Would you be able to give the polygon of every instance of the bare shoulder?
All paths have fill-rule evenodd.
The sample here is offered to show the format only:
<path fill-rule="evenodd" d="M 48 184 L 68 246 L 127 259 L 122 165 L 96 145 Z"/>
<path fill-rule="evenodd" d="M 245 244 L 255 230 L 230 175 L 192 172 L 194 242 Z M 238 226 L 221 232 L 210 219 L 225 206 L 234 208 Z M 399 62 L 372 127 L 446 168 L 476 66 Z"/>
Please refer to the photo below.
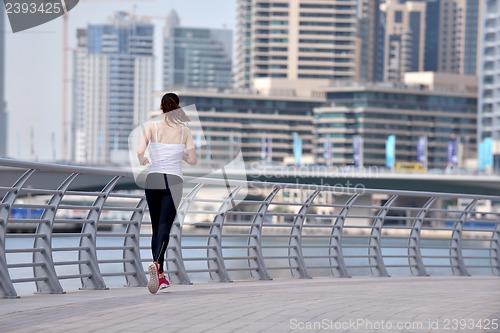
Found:
<path fill-rule="evenodd" d="M 154 123 L 152 122 L 147 122 L 144 127 L 146 131 L 147 130 L 151 130 L 154 126 Z"/>
<path fill-rule="evenodd" d="M 188 125 L 183 124 L 182 127 L 183 125 L 185 133 L 191 135 L 191 130 Z"/>
<path fill-rule="evenodd" d="M 142 124 L 141 123 L 140 128 L 142 128 L 142 131 L 144 134 L 149 136 L 149 134 L 151 131 L 151 123 L 144 123 L 146 124 Z"/>

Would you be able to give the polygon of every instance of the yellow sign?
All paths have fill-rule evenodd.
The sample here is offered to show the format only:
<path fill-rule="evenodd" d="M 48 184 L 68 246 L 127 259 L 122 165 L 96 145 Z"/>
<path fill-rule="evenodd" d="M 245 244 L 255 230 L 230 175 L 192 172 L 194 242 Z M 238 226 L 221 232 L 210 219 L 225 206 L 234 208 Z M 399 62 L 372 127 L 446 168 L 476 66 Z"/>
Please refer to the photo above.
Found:
<path fill-rule="evenodd" d="M 422 163 L 414 162 L 397 162 L 395 166 L 395 170 L 398 172 L 408 172 L 425 173 L 425 168 L 423 164 Z"/>

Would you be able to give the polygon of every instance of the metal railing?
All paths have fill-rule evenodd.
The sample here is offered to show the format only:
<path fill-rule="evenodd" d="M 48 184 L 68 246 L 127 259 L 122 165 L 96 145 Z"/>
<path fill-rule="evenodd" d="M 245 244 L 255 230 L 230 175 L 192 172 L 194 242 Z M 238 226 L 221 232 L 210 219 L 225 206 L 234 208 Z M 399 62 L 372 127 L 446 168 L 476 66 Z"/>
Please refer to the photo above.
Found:
<path fill-rule="evenodd" d="M 465 276 L 473 274 L 500 275 L 500 223 L 495 204 L 500 202 L 500 197 L 456 194 L 366 189 L 361 186 L 350 188 L 296 184 L 253 182 L 240 182 L 225 198 L 217 198 L 212 187 L 222 181 L 208 178 L 193 178 L 187 182 L 176 220 L 172 228 L 166 263 L 167 272 L 174 283 L 188 284 L 201 280 L 230 281 L 240 279 L 267 279 L 290 276 L 300 278 L 319 276 L 349 277 L 353 275 L 372 275 L 376 276 L 448 274 Z M 0 191 L 3 197 L 0 206 L 0 297 L 18 298 L 18 289 L 49 293 L 63 293 L 67 288 L 104 289 L 124 283 L 128 286 L 145 286 L 147 282 L 145 271 L 151 257 L 149 246 L 151 234 L 147 204 L 142 191 L 134 185 L 132 174 L 127 171 L 47 164 L 0 159 Z M 232 198 L 244 188 L 248 190 L 248 196 L 238 204 L 232 207 Z"/>

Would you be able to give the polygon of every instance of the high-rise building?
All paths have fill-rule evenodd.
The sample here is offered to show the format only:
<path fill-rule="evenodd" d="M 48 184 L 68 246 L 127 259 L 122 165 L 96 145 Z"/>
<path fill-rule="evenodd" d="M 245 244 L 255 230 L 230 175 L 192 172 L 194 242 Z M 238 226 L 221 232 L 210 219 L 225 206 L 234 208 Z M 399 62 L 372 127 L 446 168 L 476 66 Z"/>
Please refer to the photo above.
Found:
<path fill-rule="evenodd" d="M 480 26 L 479 13 L 484 1 L 470 0 L 360 0 L 360 27 L 359 32 L 362 42 L 361 78 L 369 82 L 384 81 L 392 81 L 403 82 L 404 72 L 425 71 L 443 72 L 467 75 L 477 75 L 479 30 Z"/>
<path fill-rule="evenodd" d="M 184 87 L 228 89 L 232 87 L 232 31 L 227 29 L 215 29 L 184 27 L 180 26 L 180 18 L 173 9 L 167 18 L 164 34 L 163 65 L 163 85 L 165 90 L 171 90 Z"/>
<path fill-rule="evenodd" d="M 467 75 L 477 75 L 479 63 L 477 60 L 479 52 L 478 44 L 480 35 L 480 12 L 484 2 L 475 0 L 358 0 L 362 7 L 359 33 L 362 40 L 362 47 L 361 78 L 368 82 L 393 81 L 402 82 L 404 73 L 409 72 L 422 71 L 443 72 Z"/>
<path fill-rule="evenodd" d="M 0 7 L 0 156 L 7 156 L 7 134 L 8 128 L 7 124 L 8 120 L 6 110 L 6 104 L 4 95 L 5 91 L 5 63 L 5 27 L 4 18 L 5 12 L 4 7 L 2 4 Z"/>
<path fill-rule="evenodd" d="M 412 1 L 386 0 L 381 9 L 385 11 L 386 19 L 384 47 L 384 81 L 403 82 L 404 73 L 409 72 L 424 71 L 425 34 L 426 14 L 426 2 L 420 1 Z"/>
<path fill-rule="evenodd" d="M 373 56 L 370 56 L 370 52 L 372 49 L 370 42 L 372 36 L 372 32 L 370 30 L 370 26 L 371 20 L 369 16 L 369 0 L 360 0 L 358 3 L 358 36 L 360 40 L 360 60 L 359 77 L 361 81 L 372 81 L 371 76 L 371 69 L 373 66 Z"/>
<path fill-rule="evenodd" d="M 318 80 L 318 82 L 327 82 L 331 80 L 356 80 L 359 76 L 359 60 L 360 40 L 358 36 L 357 24 L 358 16 L 357 12 L 358 0 L 237 0 L 237 22 L 235 78 L 235 88 L 253 88 L 254 81 L 260 78 L 275 78 L 283 80 Z"/>
<path fill-rule="evenodd" d="M 77 33 L 78 45 L 74 55 L 75 62 L 74 71 L 74 161 L 81 163 L 101 164 L 106 163 L 122 163 L 128 159 L 128 137 L 132 130 L 148 118 L 148 112 L 152 109 L 154 88 L 153 25 L 122 12 L 118 12 L 107 24 L 90 25 L 85 29 L 79 29 Z"/>
<path fill-rule="evenodd" d="M 383 81 L 384 56 L 385 28 L 385 12 L 380 10 L 381 5 L 386 0 L 360 0 L 358 12 L 359 14 L 359 34 L 361 41 L 360 80 L 370 82 Z"/>
<path fill-rule="evenodd" d="M 498 60 L 500 56 L 500 0 L 488 0 L 482 11 L 482 33 L 481 50 L 480 71 L 478 107 L 479 114 L 478 129 L 478 142 L 490 137 L 493 141 L 494 169 L 500 168 L 500 104 L 499 100 L 500 96 L 500 77 L 498 74 L 500 70 L 500 64 Z"/>
<path fill-rule="evenodd" d="M 88 94 L 89 87 L 87 87 L 90 77 L 87 66 L 88 52 L 88 33 L 87 29 L 77 29 L 77 46 L 73 53 L 73 75 L 72 90 L 73 112 L 71 125 L 72 125 L 71 133 L 73 146 L 71 160 L 81 164 L 87 162 L 87 150 L 86 133 L 89 126 L 86 121 L 90 112 L 88 102 L 86 98 Z"/>
<path fill-rule="evenodd" d="M 440 5 L 444 2 L 437 0 L 428 0 L 426 6 L 425 29 L 425 39 L 424 62 L 424 71 L 430 71 L 437 72 L 439 67 L 438 65 L 439 53 L 440 27 Z"/>
<path fill-rule="evenodd" d="M 438 36 L 438 54 L 437 58 L 438 64 L 438 71 L 460 74 L 473 75 L 477 75 L 478 57 L 478 43 L 480 23 L 479 17 L 480 9 L 483 1 L 473 0 L 440 0 L 439 2 L 435 1 L 431 4 L 438 10 L 428 13 L 431 17 L 428 23 L 432 24 L 439 20 L 438 27 L 438 33 L 430 31 L 428 35 Z M 426 29 L 432 29 L 433 27 L 428 25 Z M 439 13 L 439 18 L 435 18 L 436 14 Z"/>

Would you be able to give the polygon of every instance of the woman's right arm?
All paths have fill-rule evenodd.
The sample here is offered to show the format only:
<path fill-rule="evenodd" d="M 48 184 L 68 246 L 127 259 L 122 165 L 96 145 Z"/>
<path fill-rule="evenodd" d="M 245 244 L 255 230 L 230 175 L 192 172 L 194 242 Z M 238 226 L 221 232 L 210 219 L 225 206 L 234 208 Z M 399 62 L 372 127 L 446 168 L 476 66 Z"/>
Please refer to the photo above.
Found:
<path fill-rule="evenodd" d="M 137 156 L 141 165 L 145 165 L 149 163 L 149 160 L 144 156 L 145 152 L 150 140 L 149 129 L 149 127 L 150 126 L 146 127 L 141 138 L 140 138 L 137 152 Z"/>
<path fill-rule="evenodd" d="M 196 151 L 191 131 L 187 128 L 186 144 L 185 142 L 186 147 L 186 151 L 183 156 L 183 160 L 188 163 L 192 165 L 198 164 L 197 163 L 197 158 Z"/>

